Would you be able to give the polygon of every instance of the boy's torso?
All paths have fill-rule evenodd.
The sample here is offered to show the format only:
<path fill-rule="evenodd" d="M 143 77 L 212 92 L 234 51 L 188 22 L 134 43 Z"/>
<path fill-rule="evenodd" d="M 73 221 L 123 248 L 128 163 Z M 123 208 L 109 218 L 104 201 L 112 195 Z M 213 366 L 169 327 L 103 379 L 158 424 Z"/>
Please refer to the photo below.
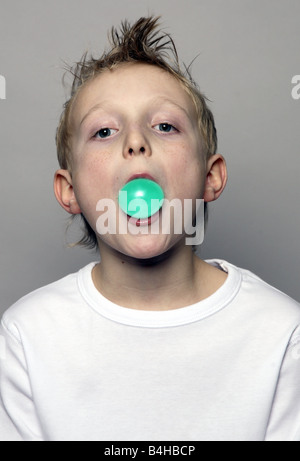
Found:
<path fill-rule="evenodd" d="M 111 305 L 97 311 L 95 292 L 91 293 L 84 284 L 91 269 L 86 269 L 42 290 L 35 297 L 36 307 L 32 307 L 33 298 L 29 295 L 21 306 L 12 308 L 3 319 L 14 335 L 17 330 L 25 354 L 33 397 L 45 440 L 264 440 L 281 365 L 289 340 L 300 321 L 300 312 L 296 303 L 246 273 L 242 274 L 232 267 L 228 282 L 231 292 L 215 298 L 215 302 L 188 307 L 185 316 L 178 313 L 158 315 L 159 324 L 154 325 L 154 314 L 126 312 L 123 318 L 116 316 L 123 309 L 116 306 L 111 319 L 106 315 Z M 204 315 L 200 315 L 202 305 Z M 193 308 L 197 313 L 193 318 Z"/>

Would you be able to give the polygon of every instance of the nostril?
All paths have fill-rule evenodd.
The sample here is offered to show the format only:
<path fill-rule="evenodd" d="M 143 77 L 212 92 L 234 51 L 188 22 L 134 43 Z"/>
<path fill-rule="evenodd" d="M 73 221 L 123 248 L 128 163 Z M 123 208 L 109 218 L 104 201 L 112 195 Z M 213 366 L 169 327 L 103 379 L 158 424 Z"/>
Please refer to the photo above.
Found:
<path fill-rule="evenodd" d="M 128 152 L 130 155 L 134 154 L 135 150 L 133 148 L 129 148 L 128 151 Z M 146 151 L 146 149 L 142 146 L 141 148 L 140 146 L 139 152 L 141 153 L 145 153 Z"/>

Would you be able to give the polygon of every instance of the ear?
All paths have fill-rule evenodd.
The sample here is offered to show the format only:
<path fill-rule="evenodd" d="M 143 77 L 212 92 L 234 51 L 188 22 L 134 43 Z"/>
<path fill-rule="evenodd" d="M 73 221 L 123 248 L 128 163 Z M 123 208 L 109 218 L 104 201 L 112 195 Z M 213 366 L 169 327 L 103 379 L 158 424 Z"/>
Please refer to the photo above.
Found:
<path fill-rule="evenodd" d="M 204 202 L 210 202 L 216 200 L 220 196 L 224 189 L 226 185 L 227 181 L 227 171 L 225 159 L 221 155 L 215 154 L 208 159 L 207 166 L 207 170 L 205 187 L 204 194 Z"/>
<path fill-rule="evenodd" d="M 54 178 L 54 191 L 56 198 L 59 203 L 68 213 L 73 214 L 77 214 L 82 213 L 78 203 L 73 189 L 71 176 L 68 170 L 61 169 L 61 170 L 56 171 Z"/>

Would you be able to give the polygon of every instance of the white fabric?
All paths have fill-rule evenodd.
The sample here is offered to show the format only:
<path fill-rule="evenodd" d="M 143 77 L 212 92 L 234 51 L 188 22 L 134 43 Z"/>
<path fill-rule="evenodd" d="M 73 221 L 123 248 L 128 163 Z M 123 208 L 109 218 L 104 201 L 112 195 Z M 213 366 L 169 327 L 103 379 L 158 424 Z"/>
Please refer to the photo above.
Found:
<path fill-rule="evenodd" d="M 228 272 L 226 283 L 210 297 L 194 305 L 171 311 L 140 311 L 115 305 L 103 297 L 94 287 L 91 276 L 92 263 L 79 271 L 23 297 L 4 314 L 0 332 L 2 343 L 0 384 L 2 407 L 0 402 L 0 440 L 80 441 L 161 440 L 227 441 L 300 440 L 300 305 L 293 300 L 270 286 L 248 271 L 239 269 L 223 260 L 208 261 Z"/>

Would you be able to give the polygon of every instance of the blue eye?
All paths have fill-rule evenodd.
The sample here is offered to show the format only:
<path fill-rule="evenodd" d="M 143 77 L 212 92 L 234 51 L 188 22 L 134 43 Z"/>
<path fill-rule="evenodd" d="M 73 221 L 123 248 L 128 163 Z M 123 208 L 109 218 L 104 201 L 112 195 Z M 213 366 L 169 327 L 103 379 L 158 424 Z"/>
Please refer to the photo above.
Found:
<path fill-rule="evenodd" d="M 177 129 L 172 125 L 168 123 L 161 123 L 157 125 L 153 128 L 158 128 L 159 131 L 167 133 L 174 131 L 177 131 Z"/>
<path fill-rule="evenodd" d="M 103 128 L 101 129 L 95 133 L 94 137 L 96 138 L 100 137 L 102 139 L 108 138 L 109 137 L 117 132 L 118 131 L 113 129 L 107 128 Z"/>

